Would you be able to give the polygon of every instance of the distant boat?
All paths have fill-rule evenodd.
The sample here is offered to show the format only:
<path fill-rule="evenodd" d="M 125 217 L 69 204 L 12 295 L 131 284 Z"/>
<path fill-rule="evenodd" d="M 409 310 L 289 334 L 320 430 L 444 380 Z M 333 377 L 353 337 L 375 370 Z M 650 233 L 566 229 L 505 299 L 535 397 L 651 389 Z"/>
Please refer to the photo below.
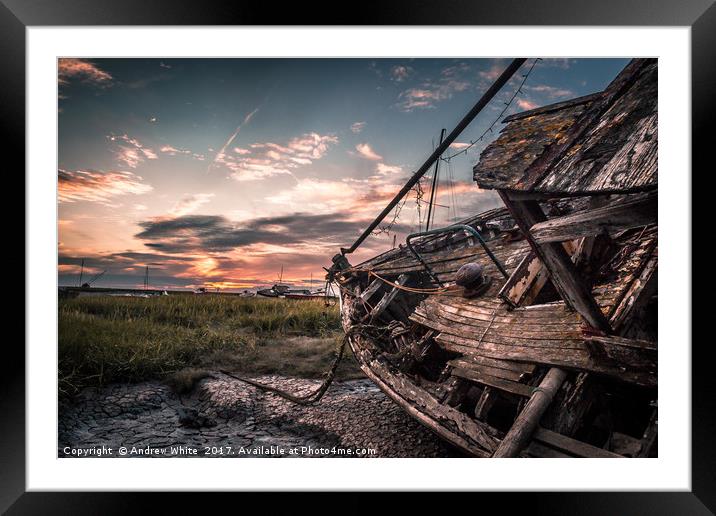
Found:
<path fill-rule="evenodd" d="M 257 294 L 266 297 L 286 297 L 298 295 L 303 296 L 310 295 L 312 294 L 309 289 L 291 289 L 290 285 L 280 284 L 275 284 L 269 289 L 262 289 L 257 291 Z"/>

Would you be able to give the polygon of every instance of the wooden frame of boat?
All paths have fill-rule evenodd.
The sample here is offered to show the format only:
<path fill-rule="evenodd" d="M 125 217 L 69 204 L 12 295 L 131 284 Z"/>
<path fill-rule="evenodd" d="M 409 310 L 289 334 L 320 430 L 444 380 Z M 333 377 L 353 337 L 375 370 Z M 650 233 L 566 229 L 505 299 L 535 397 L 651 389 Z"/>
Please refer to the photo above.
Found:
<path fill-rule="evenodd" d="M 409 414 L 466 453 L 480 457 L 648 457 L 657 455 L 657 332 L 656 327 L 658 244 L 657 204 L 656 59 L 634 59 L 603 92 L 507 117 L 502 134 L 484 150 L 473 172 L 478 186 L 497 190 L 506 206 L 479 214 L 461 222 L 475 229 L 508 273 L 506 282 L 488 253 L 471 234 L 458 230 L 414 239 L 419 258 L 403 245 L 353 267 L 343 254 L 336 257 L 329 276 L 339 285 L 342 321 L 351 348 L 365 374 Z M 478 263 L 493 281 L 487 291 L 476 297 L 464 297 L 465 290 L 455 284 L 455 272 L 466 263 Z"/>

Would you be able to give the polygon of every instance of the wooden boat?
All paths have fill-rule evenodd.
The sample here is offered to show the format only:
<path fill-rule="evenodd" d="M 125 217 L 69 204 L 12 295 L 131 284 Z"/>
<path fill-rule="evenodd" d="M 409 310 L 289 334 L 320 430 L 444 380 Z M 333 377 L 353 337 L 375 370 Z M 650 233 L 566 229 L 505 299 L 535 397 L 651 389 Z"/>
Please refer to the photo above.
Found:
<path fill-rule="evenodd" d="M 291 290 L 288 285 L 280 284 L 275 284 L 270 288 L 257 290 L 256 294 L 265 297 L 281 297 Z"/>
<path fill-rule="evenodd" d="M 658 263 L 656 59 L 638 59 L 631 62 L 603 92 L 509 116 L 499 137 L 485 149 L 473 171 L 478 187 L 497 190 L 506 206 L 472 216 L 459 225 L 409 237 L 405 244 L 357 265 L 351 265 L 345 252 L 335 256 L 328 277 L 339 285 L 342 321 L 350 346 L 364 373 L 410 415 L 469 455 L 480 457 L 649 457 L 657 455 L 657 267 Z M 465 264 L 477 264 L 491 281 L 487 290 L 474 297 L 456 283 L 456 272 Z"/>

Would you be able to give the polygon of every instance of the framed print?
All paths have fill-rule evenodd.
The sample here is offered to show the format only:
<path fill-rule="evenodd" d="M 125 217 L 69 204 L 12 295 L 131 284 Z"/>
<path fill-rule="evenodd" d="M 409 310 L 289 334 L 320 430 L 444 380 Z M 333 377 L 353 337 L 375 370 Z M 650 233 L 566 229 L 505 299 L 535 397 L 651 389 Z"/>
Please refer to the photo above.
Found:
<path fill-rule="evenodd" d="M 637 2 L 607 7 L 586 3 L 513 9 L 458 1 L 449 8 L 393 2 L 349 20 L 315 19 L 293 6 L 269 16 L 262 7 L 160 3 L 144 6 L 3 2 L 2 15 L 8 149 L 25 147 L 26 349 L 15 348 L 2 407 L 3 509 L 14 515 L 52 510 L 122 512 L 143 503 L 135 491 L 431 491 L 525 492 L 513 501 L 549 513 L 631 512 L 708 514 L 713 508 L 712 390 L 706 380 L 707 347 L 691 342 L 691 170 L 708 149 L 716 9 L 707 1 L 678 7 Z"/>

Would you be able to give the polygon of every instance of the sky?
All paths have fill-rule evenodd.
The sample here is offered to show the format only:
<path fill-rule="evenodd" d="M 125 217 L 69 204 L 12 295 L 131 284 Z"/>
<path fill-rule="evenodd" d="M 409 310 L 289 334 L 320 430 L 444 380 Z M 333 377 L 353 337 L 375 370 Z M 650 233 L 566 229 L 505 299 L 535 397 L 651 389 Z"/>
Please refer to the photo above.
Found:
<path fill-rule="evenodd" d="M 81 260 L 85 260 L 83 282 L 104 271 L 93 287 L 142 287 L 147 266 L 152 288 L 177 289 L 204 287 L 232 292 L 275 284 L 283 267 L 283 282 L 319 287 L 334 254 L 354 241 L 437 146 L 441 127 L 450 131 L 506 67 L 510 59 L 192 59 L 63 58 L 58 60 L 58 284 L 78 285 Z M 498 135 L 503 116 L 602 90 L 627 63 L 626 59 L 529 59 L 444 155 L 465 151 L 439 166 L 434 228 L 501 205 L 495 192 L 480 190 L 472 181 L 472 168 L 485 146 Z M 400 244 L 408 233 L 424 228 L 433 173 L 432 169 L 381 228 L 348 258 L 354 265 L 392 247 L 394 235 Z"/>

